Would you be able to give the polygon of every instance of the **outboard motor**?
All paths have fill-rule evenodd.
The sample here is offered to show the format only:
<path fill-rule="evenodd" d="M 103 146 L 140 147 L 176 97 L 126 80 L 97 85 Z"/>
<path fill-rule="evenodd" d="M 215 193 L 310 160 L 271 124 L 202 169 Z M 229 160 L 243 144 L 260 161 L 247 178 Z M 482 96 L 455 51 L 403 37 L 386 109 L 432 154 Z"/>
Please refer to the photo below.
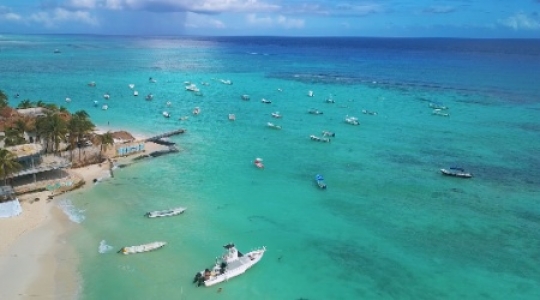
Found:
<path fill-rule="evenodd" d="M 195 283 L 199 281 L 202 276 L 200 272 L 197 272 L 194 278 L 193 283 Z"/>

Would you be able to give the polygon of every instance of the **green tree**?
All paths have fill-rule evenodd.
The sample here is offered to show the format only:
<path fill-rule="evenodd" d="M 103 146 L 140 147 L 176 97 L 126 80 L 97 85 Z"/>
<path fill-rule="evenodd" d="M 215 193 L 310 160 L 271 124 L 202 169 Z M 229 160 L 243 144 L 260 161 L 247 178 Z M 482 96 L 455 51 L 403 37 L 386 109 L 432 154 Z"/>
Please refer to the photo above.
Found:
<path fill-rule="evenodd" d="M 45 107 L 46 105 L 44 101 L 40 100 L 38 102 L 37 100 L 36 107 Z"/>
<path fill-rule="evenodd" d="M 22 100 L 18 105 L 17 108 L 28 109 L 26 108 L 31 108 L 35 106 L 35 104 L 28 99 L 24 99 L 26 100 Z"/>
<path fill-rule="evenodd" d="M 109 131 L 101 135 L 99 135 L 99 139 L 101 146 L 100 150 L 100 154 L 102 157 L 104 149 L 106 151 L 109 145 L 113 145 L 114 143 L 114 139 L 112 133 Z"/>
<path fill-rule="evenodd" d="M 8 98 L 6 94 L 1 90 L 0 91 L 0 109 L 4 108 L 8 106 Z"/>
<path fill-rule="evenodd" d="M 46 148 L 48 152 L 49 146 L 49 142 L 51 142 L 53 146 L 52 150 L 56 153 L 59 151 L 59 146 L 60 142 L 65 140 L 68 132 L 67 122 L 57 113 L 53 112 L 48 112 L 45 117 L 39 118 L 36 122 L 36 130 L 38 134 L 46 139 Z"/>
<path fill-rule="evenodd" d="M 87 111 L 81 110 L 74 113 L 71 117 L 70 121 L 68 122 L 69 142 L 71 146 L 71 149 L 74 149 L 76 144 L 79 144 L 94 130 L 95 126 L 90 120 Z M 81 153 L 79 150 L 79 161 Z"/>
<path fill-rule="evenodd" d="M 0 175 L 4 180 L 4 185 L 7 185 L 7 179 L 8 177 L 22 169 L 22 165 L 17 161 L 17 156 L 13 153 L 4 148 L 0 148 Z"/>

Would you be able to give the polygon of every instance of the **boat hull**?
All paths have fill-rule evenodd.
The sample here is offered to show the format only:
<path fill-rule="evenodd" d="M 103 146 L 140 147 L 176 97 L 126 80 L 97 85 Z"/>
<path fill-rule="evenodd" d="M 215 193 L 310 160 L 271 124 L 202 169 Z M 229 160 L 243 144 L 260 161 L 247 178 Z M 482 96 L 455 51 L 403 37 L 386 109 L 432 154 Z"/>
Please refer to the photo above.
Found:
<path fill-rule="evenodd" d="M 147 252 L 156 250 L 161 248 L 165 246 L 167 242 L 151 242 L 153 243 L 143 244 L 144 245 L 130 246 L 124 247 L 117 252 L 126 255 Z"/>
<path fill-rule="evenodd" d="M 463 178 L 472 178 L 472 174 L 463 172 L 456 172 L 450 171 L 446 169 L 442 169 L 440 170 L 443 175 L 454 177 Z"/>
<path fill-rule="evenodd" d="M 207 287 L 213 286 L 220 283 L 228 280 L 243 274 L 249 269 L 259 262 L 262 258 L 266 249 L 264 248 L 258 250 L 252 251 L 246 254 L 242 257 L 237 260 L 241 262 L 237 266 L 231 269 L 227 269 L 224 273 L 215 275 L 211 275 L 209 278 L 204 280 L 203 285 Z M 204 270 L 199 273 L 202 276 L 204 276 L 205 271 Z M 219 266 L 214 267 L 215 271 Z"/>
<path fill-rule="evenodd" d="M 145 216 L 150 218 L 165 217 L 178 215 L 183 213 L 186 209 L 187 208 L 177 208 L 168 210 L 155 211 L 149 212 L 145 214 Z"/>

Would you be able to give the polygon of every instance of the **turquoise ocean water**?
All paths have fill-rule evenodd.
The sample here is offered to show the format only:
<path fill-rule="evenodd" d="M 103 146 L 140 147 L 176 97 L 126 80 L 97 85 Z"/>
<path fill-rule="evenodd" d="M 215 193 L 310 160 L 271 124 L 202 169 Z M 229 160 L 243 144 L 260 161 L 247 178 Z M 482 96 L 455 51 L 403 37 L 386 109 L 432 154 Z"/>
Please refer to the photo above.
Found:
<path fill-rule="evenodd" d="M 321 299 L 540 299 L 540 183 L 538 168 L 540 164 L 540 40 L 379 39 L 345 38 L 194 38 L 75 36 L 0 36 L 0 88 L 7 93 L 13 106 L 23 99 L 41 100 L 67 106 L 70 111 L 85 109 L 98 126 L 149 135 L 180 128 L 188 130 L 185 134 L 171 138 L 183 150 L 179 153 L 143 161 L 115 171 L 115 178 L 105 179 L 86 193 L 75 192 L 61 203 L 77 223 L 70 240 L 80 257 L 81 288 L 78 299 Z M 211 265 L 227 242 L 234 242 L 242 252 L 264 245 L 268 249 L 262 261 L 244 275 L 212 288 L 197 288 L 190 282 L 197 271 Z M 164 240 L 168 245 L 156 252 L 127 256 L 115 253 L 120 247 Z M 145 219 L 144 212 L 178 206 L 189 208 L 181 217 Z M 461 165 L 476 176 L 468 180 L 444 177 L 438 169 Z M 310 141 L 310 134 L 320 135 L 323 129 L 337 133 L 329 144 Z M 437 101 L 448 107 L 449 117 L 433 115 L 428 103 Z M 324 174 L 328 190 L 317 190 L 313 179 L 317 173 Z M 197 84 L 204 96 L 196 96 L 184 89 L 185 80 Z M 265 170 L 256 169 L 251 162 L 257 157 L 264 158 Z M 346 115 L 359 117 L 359 127 L 343 122 Z M 267 128 L 267 121 L 283 126 L 281 131 Z M 321 116 L 306 113 L 310 107 L 325 112 Z M 140 97 L 131 96 L 130 83 L 135 84 Z M 203 111 L 196 117 L 190 113 L 196 105 Z M 272 119 L 273 111 L 281 112 L 283 119 Z M 250 94 L 251 101 L 241 101 L 241 94 Z M 234 122 L 227 120 L 229 112 L 237 115 Z M 171 114 L 170 120 L 162 117 L 164 109 Z M 220 79 L 232 80 L 232 85 L 221 84 Z M 376 111 L 377 115 L 362 114 L 363 110 Z M 261 98 L 270 99 L 271 104 L 260 103 Z M 143 99 L 152 92 L 153 102 Z M 331 96 L 336 103 L 324 102 Z M 86 85 L 95 80 L 96 88 Z M 99 108 L 106 102 L 109 110 Z M 101 96 L 110 93 L 109 101 Z"/>

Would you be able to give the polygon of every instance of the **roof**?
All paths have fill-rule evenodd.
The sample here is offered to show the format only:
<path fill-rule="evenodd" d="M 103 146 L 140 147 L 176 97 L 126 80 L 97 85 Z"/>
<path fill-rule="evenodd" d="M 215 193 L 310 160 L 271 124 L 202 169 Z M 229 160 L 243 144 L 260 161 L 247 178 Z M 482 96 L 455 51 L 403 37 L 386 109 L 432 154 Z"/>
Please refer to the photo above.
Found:
<path fill-rule="evenodd" d="M 40 144 L 22 144 L 24 145 L 19 145 L 8 147 L 6 147 L 7 150 L 15 154 L 18 158 L 38 154 L 43 150 L 43 146 Z"/>
<path fill-rule="evenodd" d="M 114 140 L 132 141 L 136 139 L 128 132 L 126 131 L 118 131 L 116 132 L 112 132 L 111 134 Z"/>
<path fill-rule="evenodd" d="M 41 107 L 35 107 L 33 108 L 17 109 L 17 112 L 20 114 L 27 116 L 36 116 L 45 115 L 49 110 L 45 108 Z"/>

